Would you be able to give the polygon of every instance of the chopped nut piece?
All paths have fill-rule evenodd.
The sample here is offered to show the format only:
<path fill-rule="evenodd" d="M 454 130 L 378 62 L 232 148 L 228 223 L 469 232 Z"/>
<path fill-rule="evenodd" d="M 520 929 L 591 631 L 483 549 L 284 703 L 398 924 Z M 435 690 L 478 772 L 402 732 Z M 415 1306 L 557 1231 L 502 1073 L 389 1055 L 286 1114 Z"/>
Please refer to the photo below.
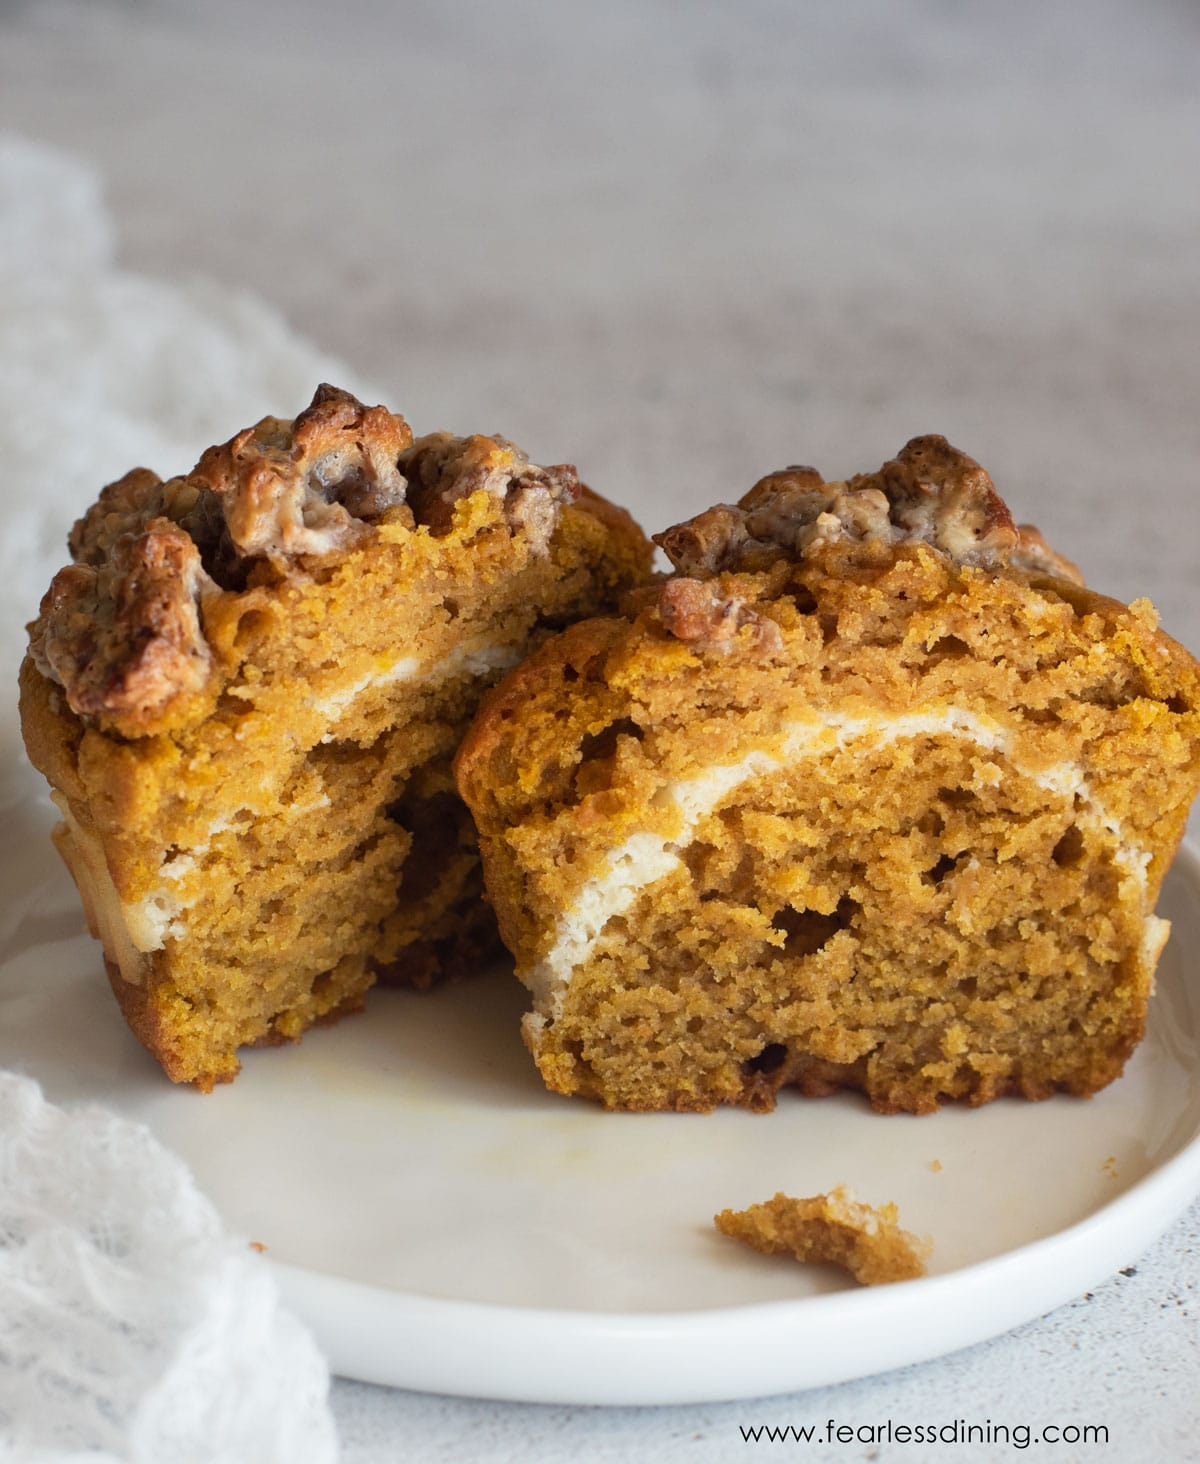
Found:
<path fill-rule="evenodd" d="M 651 537 L 665 550 L 677 570 L 687 575 L 707 577 L 737 567 L 743 551 L 750 539 L 745 512 L 739 507 L 721 504 L 703 512 L 692 519 Z"/>
<path fill-rule="evenodd" d="M 792 1198 L 782 1193 L 742 1211 L 723 1210 L 713 1220 L 720 1232 L 769 1255 L 790 1252 L 802 1263 L 832 1263 L 840 1266 L 863 1285 L 882 1284 L 924 1276 L 924 1263 L 933 1248 L 929 1237 L 916 1237 L 898 1226 L 898 1212 L 894 1203 L 873 1207 L 855 1201 L 846 1187 L 839 1186 L 827 1193 L 807 1198 Z"/>
<path fill-rule="evenodd" d="M 399 468 L 409 481 L 409 502 L 419 523 L 428 525 L 436 535 L 449 531 L 455 503 L 483 489 L 504 500 L 509 521 L 527 532 L 539 553 L 544 553 L 555 528 L 560 505 L 574 501 L 581 491 L 574 467 L 566 464 L 543 468 L 531 463 L 522 451 L 504 438 L 483 436 L 456 437 L 449 433 L 440 432 L 424 435 L 399 457 Z"/>
<path fill-rule="evenodd" d="M 659 593 L 659 611 L 664 627 L 677 638 L 707 649 L 728 650 L 730 642 L 742 627 L 753 626 L 755 642 L 764 653 L 781 649 L 783 641 L 778 625 L 768 617 L 759 615 L 748 607 L 743 597 L 735 592 L 724 594 L 716 583 L 690 578 L 678 578 L 665 581 Z"/>
<path fill-rule="evenodd" d="M 67 544 L 75 563 L 99 566 L 107 561 L 117 540 L 128 534 L 140 532 L 150 517 L 166 517 L 177 521 L 178 515 L 168 512 L 164 497 L 165 483 L 150 469 L 138 467 L 102 489 L 97 502 L 73 525 Z"/>
<path fill-rule="evenodd" d="M 285 559 L 297 555 L 322 555 L 345 547 L 367 533 L 366 523 L 405 503 L 405 481 L 396 462 L 413 438 L 405 420 L 380 406 L 368 408 L 348 393 L 324 384 L 318 389 L 309 407 L 292 422 L 268 417 L 221 445 L 205 452 L 190 479 L 219 496 L 231 541 L 240 555 Z"/>
<path fill-rule="evenodd" d="M 138 534 L 126 533 L 116 540 L 109 563 L 98 566 L 84 563 L 67 566 L 56 575 L 41 604 L 39 618 L 31 629 L 31 653 L 40 671 L 63 684 L 69 704 L 78 714 L 161 711 L 173 698 L 200 690 L 211 667 L 211 654 L 201 629 L 199 604 L 202 593 L 213 587 L 191 538 L 171 521 L 156 517 Z"/>
<path fill-rule="evenodd" d="M 983 468 L 938 435 L 915 438 L 875 473 L 858 475 L 844 482 L 825 483 L 814 468 L 794 466 L 763 477 L 735 506 L 720 505 L 655 536 L 680 574 L 709 579 L 721 572 L 759 569 L 780 558 L 801 559 L 822 545 L 838 542 L 864 546 L 866 552 L 907 542 L 926 542 L 960 564 L 999 567 L 1012 562 L 1019 568 L 1079 580 L 1077 569 L 1050 549 L 1034 528 L 1018 528 Z"/>

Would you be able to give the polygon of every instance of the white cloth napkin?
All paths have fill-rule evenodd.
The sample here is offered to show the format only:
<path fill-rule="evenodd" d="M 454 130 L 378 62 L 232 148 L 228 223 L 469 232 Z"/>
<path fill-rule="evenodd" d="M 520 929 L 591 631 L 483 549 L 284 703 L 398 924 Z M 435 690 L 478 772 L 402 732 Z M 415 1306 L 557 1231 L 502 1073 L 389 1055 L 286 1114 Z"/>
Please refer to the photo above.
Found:
<path fill-rule="evenodd" d="M 224 1464 L 324 1464 L 336 1457 L 327 1368 L 308 1332 L 281 1306 L 271 1272 L 246 1241 L 231 1237 L 183 1164 L 143 1127 L 93 1105 L 70 1112 L 46 1102 L 33 1080 L 0 1072 L 0 1459 L 18 1464 Z"/>
<path fill-rule="evenodd" d="M 0 1071 L 0 1462 L 16 1464 L 185 1464 L 324 1464 L 336 1455 L 325 1365 L 308 1333 L 280 1306 L 270 1269 L 243 1239 L 230 1236 L 182 1163 L 140 1126 L 94 1107 L 70 1113 L 46 1103 L 31 1080 Z M 301 340 L 263 302 L 198 281 L 166 283 L 122 271 L 115 263 L 114 231 L 93 172 L 69 156 L 19 138 L 0 139 L 0 456 L 5 490 L 0 552 L 0 679 L 12 689 L 29 620 L 54 571 L 66 561 L 65 532 L 105 482 L 140 464 L 166 475 L 189 467 L 202 449 L 266 414 L 292 415 L 323 378 L 357 388 L 349 373 Z M 0 700 L 4 781 L 24 776 L 11 692 Z"/>

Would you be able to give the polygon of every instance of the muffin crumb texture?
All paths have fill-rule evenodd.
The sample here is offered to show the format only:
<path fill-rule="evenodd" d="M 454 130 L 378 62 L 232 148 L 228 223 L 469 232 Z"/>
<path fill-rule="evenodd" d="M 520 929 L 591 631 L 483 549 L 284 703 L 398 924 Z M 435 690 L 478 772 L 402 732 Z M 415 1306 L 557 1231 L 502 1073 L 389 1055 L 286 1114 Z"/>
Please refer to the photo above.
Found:
<path fill-rule="evenodd" d="M 897 1207 L 891 1202 L 875 1208 L 857 1201 L 843 1185 L 827 1193 L 805 1198 L 793 1198 L 782 1193 L 742 1211 L 724 1210 L 714 1217 L 714 1225 L 723 1234 L 766 1254 L 790 1254 L 802 1263 L 829 1263 L 839 1266 L 862 1285 L 877 1285 L 918 1278 L 926 1273 L 925 1263 L 932 1251 L 932 1239 L 911 1234 L 899 1227 Z"/>

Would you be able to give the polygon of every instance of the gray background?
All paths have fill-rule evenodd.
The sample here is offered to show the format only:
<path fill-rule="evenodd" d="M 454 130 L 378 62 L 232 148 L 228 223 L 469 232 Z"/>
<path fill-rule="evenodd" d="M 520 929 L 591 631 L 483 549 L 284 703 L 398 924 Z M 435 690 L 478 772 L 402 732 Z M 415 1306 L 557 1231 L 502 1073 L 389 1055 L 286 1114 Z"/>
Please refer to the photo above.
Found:
<path fill-rule="evenodd" d="M 938 430 L 983 462 L 1020 518 L 1035 520 L 1097 587 L 1126 599 L 1149 592 L 1179 639 L 1200 646 L 1197 489 L 1200 285 L 1200 11 L 1181 0 L 1137 4 L 741 3 L 494 4 L 149 3 L 0 0 L 0 126 L 70 148 L 102 169 L 127 266 L 171 279 L 195 273 L 261 294 L 317 343 L 342 357 L 418 430 L 503 431 L 541 460 L 565 460 L 653 529 L 741 491 L 783 462 L 811 461 L 831 477 L 877 466 L 913 434 Z M 1200 1213 L 1196 1209 L 1137 1268 L 1043 1322 L 948 1361 L 795 1399 L 694 1409 L 593 1411 L 456 1402 L 338 1383 L 333 1394 L 347 1460 L 728 1460 L 773 1450 L 740 1443 L 736 1423 L 950 1419 L 1107 1422 L 1114 1442 L 1078 1458 L 1200 1459 L 1198 1304 Z M 803 1457 L 914 1459 L 913 1449 L 857 1445 Z M 978 1447 L 963 1458 L 1019 1457 Z"/>

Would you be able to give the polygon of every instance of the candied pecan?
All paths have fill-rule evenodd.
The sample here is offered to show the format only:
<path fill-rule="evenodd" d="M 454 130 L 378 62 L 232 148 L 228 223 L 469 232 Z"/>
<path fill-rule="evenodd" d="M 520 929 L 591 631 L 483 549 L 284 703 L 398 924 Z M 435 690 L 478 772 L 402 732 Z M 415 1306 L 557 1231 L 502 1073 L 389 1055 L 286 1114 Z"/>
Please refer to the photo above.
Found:
<path fill-rule="evenodd" d="M 828 543 L 839 542 L 875 547 L 925 541 L 959 563 L 999 567 L 1007 564 L 1018 547 L 1018 533 L 1008 509 L 982 468 L 939 436 L 915 438 L 876 473 L 856 476 L 845 482 L 825 483 L 814 468 L 795 466 L 765 476 L 733 507 L 723 504 L 656 536 L 679 573 L 707 578 L 726 570 L 758 568 L 781 557 L 799 559 Z"/>
<path fill-rule="evenodd" d="M 889 501 L 891 521 L 909 538 L 924 540 L 945 551 L 958 562 L 987 564 L 1006 563 L 1018 540 L 1012 515 L 980 465 L 936 434 L 912 439 L 893 460 L 883 465 L 877 474 L 856 476 L 846 485 L 850 493 L 869 488 L 881 489 Z"/>
<path fill-rule="evenodd" d="M 41 604 L 39 618 L 31 628 L 31 652 L 40 670 L 63 685 L 69 706 L 80 715 L 110 714 L 146 718 L 159 714 L 175 696 L 200 690 L 209 674 L 212 658 L 200 624 L 199 598 L 211 585 L 191 537 L 167 519 L 155 518 L 139 533 L 126 533 L 115 540 L 106 564 L 70 564 L 56 575 Z"/>
<path fill-rule="evenodd" d="M 297 555 L 321 555 L 343 548 L 364 536 L 368 522 L 405 502 L 405 481 L 397 466 L 398 457 L 411 441 L 411 432 L 404 420 L 380 406 L 368 408 L 345 391 L 322 384 L 309 407 L 292 422 L 269 417 L 204 453 L 189 480 L 218 496 L 231 542 L 240 556 L 263 556 L 278 561 Z"/>
<path fill-rule="evenodd" d="M 815 468 L 803 465 L 791 465 L 764 476 L 739 501 L 739 507 L 746 509 L 756 508 L 784 493 L 800 494 L 822 489 L 825 480 Z"/>
<path fill-rule="evenodd" d="M 149 469 L 138 467 L 102 489 L 97 500 L 74 525 L 68 537 L 68 545 L 73 561 L 97 566 L 106 562 L 116 541 L 125 534 L 140 532 L 150 518 L 172 516 L 163 513 L 163 481 Z"/>
<path fill-rule="evenodd" d="M 449 433 L 441 432 L 424 435 L 400 456 L 399 465 L 408 482 L 408 501 L 418 522 L 428 526 L 435 535 L 450 531 L 455 504 L 482 489 L 503 499 L 510 524 L 527 534 L 538 553 L 545 552 L 556 525 L 562 504 L 574 501 L 581 489 L 573 465 L 556 465 L 544 468 L 530 463 L 525 453 L 504 438 L 483 436 L 456 437 Z"/>
<path fill-rule="evenodd" d="M 661 621 L 670 634 L 701 649 L 727 651 L 734 637 L 746 626 L 753 627 L 754 645 L 765 655 L 782 648 L 782 636 L 777 622 L 749 608 L 744 597 L 735 590 L 727 592 L 719 582 L 687 578 L 674 578 L 665 582 L 659 591 L 658 606 Z"/>
<path fill-rule="evenodd" d="M 689 520 L 652 536 L 653 540 L 664 549 L 677 571 L 686 575 L 711 576 L 737 565 L 750 535 L 746 526 L 746 515 L 740 507 L 719 504 Z"/>
<path fill-rule="evenodd" d="M 151 520 L 162 517 L 179 525 L 196 543 L 206 570 L 221 584 L 236 584 L 242 576 L 234 566 L 237 556 L 226 529 L 220 498 L 201 482 L 187 475 L 163 481 L 149 469 L 137 468 L 102 489 L 97 502 L 75 523 L 67 542 L 74 561 L 98 566 L 108 562 L 119 537 L 140 533 Z"/>

